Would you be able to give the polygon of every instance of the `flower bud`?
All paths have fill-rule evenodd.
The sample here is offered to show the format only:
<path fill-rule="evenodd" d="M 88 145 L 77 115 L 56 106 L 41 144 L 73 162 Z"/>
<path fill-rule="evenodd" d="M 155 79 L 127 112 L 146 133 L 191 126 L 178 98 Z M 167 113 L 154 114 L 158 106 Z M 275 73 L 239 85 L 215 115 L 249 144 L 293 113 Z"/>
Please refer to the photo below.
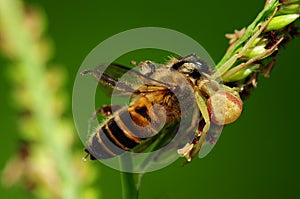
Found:
<path fill-rule="evenodd" d="M 247 49 L 243 56 L 243 58 L 250 59 L 262 54 L 266 52 L 265 46 L 263 46 L 259 45 L 261 46 L 256 46 L 252 48 Z M 264 58 L 263 56 L 262 60 Z"/>
<path fill-rule="evenodd" d="M 267 26 L 265 31 L 278 30 L 282 28 L 283 28 L 296 20 L 299 16 L 299 14 L 286 14 L 288 15 L 284 15 L 278 16 L 273 18 Z"/>
<path fill-rule="evenodd" d="M 258 39 L 257 37 L 251 45 L 251 47 L 258 46 L 265 46 L 268 42 L 268 40 L 264 38 L 258 37 Z"/>
<path fill-rule="evenodd" d="M 258 38 L 254 40 L 254 41 L 250 46 L 244 53 L 242 57 L 242 58 L 247 59 L 249 59 L 257 56 L 262 54 L 266 52 L 265 46 L 266 47 L 268 41 L 265 39 Z M 242 46 L 235 51 L 235 53 L 239 53 L 242 49 Z"/>
<path fill-rule="evenodd" d="M 240 115 L 242 112 L 243 107 L 242 100 L 238 97 L 227 91 L 217 91 L 216 93 L 211 96 L 210 97 L 207 102 L 207 105 L 208 109 L 212 122 L 213 122 L 219 125 L 223 125 L 231 123 L 237 120 Z"/>
<path fill-rule="evenodd" d="M 225 79 L 222 81 L 231 82 L 238 81 L 244 79 L 255 71 L 260 67 L 258 66 L 260 65 L 256 64 L 254 65 L 253 65 L 247 68 L 245 68 L 232 75 L 226 79 Z"/>
<path fill-rule="evenodd" d="M 280 5 L 280 8 L 278 12 L 276 13 L 279 14 L 295 14 L 300 12 L 300 5 L 299 1 L 294 3 L 289 3 Z"/>

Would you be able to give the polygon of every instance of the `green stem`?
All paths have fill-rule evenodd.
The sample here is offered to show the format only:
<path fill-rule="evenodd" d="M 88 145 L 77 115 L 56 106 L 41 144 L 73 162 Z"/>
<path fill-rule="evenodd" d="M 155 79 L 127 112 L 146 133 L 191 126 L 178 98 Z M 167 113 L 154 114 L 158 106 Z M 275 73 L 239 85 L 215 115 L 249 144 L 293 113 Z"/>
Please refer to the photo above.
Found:
<path fill-rule="evenodd" d="M 235 44 L 228 53 L 226 53 L 216 66 L 217 70 L 231 58 L 233 57 L 235 51 L 246 41 L 253 35 L 256 30 L 257 32 L 257 26 L 262 19 L 266 17 L 266 15 L 271 15 L 277 7 L 279 4 L 278 0 L 271 0 L 267 6 L 260 12 L 256 18 L 248 27 L 243 35 Z"/>
<path fill-rule="evenodd" d="M 133 173 L 123 172 L 119 173 L 121 174 L 122 194 L 122 199 L 138 199 L 138 191 L 135 182 L 134 176 L 135 174 Z"/>
<path fill-rule="evenodd" d="M 120 174 L 121 178 L 122 192 L 122 199 L 138 199 L 138 188 L 135 181 L 135 175 L 133 172 L 129 172 L 121 171 Z M 120 162 L 122 169 L 128 171 L 132 171 L 132 160 L 129 153 L 129 155 L 127 155 L 125 154 L 120 157 Z"/>
<path fill-rule="evenodd" d="M 225 74 L 227 74 L 228 71 L 235 62 L 244 55 L 244 54 L 250 46 L 255 40 L 263 31 L 267 26 L 271 20 L 274 15 L 276 14 L 277 10 L 277 8 L 276 7 L 273 13 L 269 18 L 255 34 L 250 38 L 249 39 L 243 47 L 241 51 L 237 54 L 233 55 L 232 58 L 218 69 L 218 73 L 215 75 L 219 75 L 221 76 Z M 242 67 L 240 68 L 235 67 L 234 70 L 234 72 L 230 75 L 232 75 L 242 69 Z M 263 54 L 259 55 L 262 56 L 266 56 Z M 274 48 L 273 50 L 270 52 L 273 52 Z M 230 77 L 229 74 L 228 77 Z M 276 45 L 275 47 L 277 47 Z M 262 58 L 261 56 L 260 58 Z M 247 66 L 246 64 L 245 66 Z"/>

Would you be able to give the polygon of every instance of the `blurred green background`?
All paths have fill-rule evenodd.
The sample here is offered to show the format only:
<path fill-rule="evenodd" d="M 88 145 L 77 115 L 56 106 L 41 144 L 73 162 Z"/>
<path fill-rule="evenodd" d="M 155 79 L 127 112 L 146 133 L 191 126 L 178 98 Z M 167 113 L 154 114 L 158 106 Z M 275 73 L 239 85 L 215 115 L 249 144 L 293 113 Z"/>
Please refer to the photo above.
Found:
<path fill-rule="evenodd" d="M 299 142 L 300 138 L 298 126 L 299 122 L 299 80 L 300 66 L 299 61 L 300 39 L 295 39 L 280 52 L 277 64 L 269 79 L 260 78 L 258 87 L 245 102 L 244 112 L 238 121 L 226 127 L 216 146 L 210 154 L 203 159 L 196 159 L 186 167 L 181 166 L 183 158 L 166 168 L 145 175 L 140 192 L 140 199 L 160 198 L 164 199 L 187 198 L 300 198 L 300 177 Z M 25 0 L 26 4 L 37 6 L 43 11 L 47 21 L 46 35 L 52 38 L 55 48 L 55 54 L 51 62 L 62 64 L 67 75 L 66 90 L 71 102 L 71 97 L 73 82 L 78 69 L 87 54 L 99 43 L 109 37 L 122 31 L 138 27 L 153 26 L 173 29 L 181 32 L 191 37 L 204 46 L 216 63 L 221 58 L 227 47 L 228 40 L 224 37 L 225 33 L 230 33 L 249 24 L 264 6 L 264 1 L 241 1 L 237 0 L 219 1 L 157 1 L 67 1 Z M 9 65 L 6 57 L 0 53 L 1 74 L 0 83 L 1 96 L 0 101 L 1 140 L 0 160 L 0 172 L 4 167 L 7 161 L 16 153 L 18 146 L 18 126 L 16 109 L 11 101 L 12 85 L 7 73 Z M 96 161 L 79 164 L 82 169 L 88 164 L 92 164 L 94 169 L 98 170 L 95 183 L 92 189 L 99 190 L 101 198 L 108 199 L 121 198 L 121 189 L 119 172 L 106 167 Z M 8 189 L 0 185 L 1 198 L 10 198 L 27 199 L 35 197 L 18 186 Z M 72 135 L 78 143 L 78 149 L 83 148 L 75 130 Z M 66 115 L 72 117 L 71 104 L 69 102 Z"/>

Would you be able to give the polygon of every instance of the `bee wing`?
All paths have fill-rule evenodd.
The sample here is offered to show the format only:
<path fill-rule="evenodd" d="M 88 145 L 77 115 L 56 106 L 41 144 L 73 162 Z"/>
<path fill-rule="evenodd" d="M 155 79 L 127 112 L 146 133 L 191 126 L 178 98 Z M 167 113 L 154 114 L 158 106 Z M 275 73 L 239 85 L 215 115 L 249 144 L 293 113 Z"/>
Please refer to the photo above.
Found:
<path fill-rule="evenodd" d="M 115 78 L 115 79 L 119 79 L 122 76 L 129 71 L 133 70 L 132 69 L 131 67 L 125 66 L 121 64 L 115 63 L 113 63 L 109 65 L 108 66 L 105 70 L 105 72 L 106 74 L 111 76 Z M 100 65 L 98 68 L 101 67 Z"/>
<path fill-rule="evenodd" d="M 118 81 L 119 78 L 124 74 L 129 71 L 131 71 L 131 68 L 118 64 L 111 64 L 107 66 L 106 64 L 102 64 L 97 67 L 96 68 L 83 71 L 79 74 L 83 75 L 90 74 L 94 76 L 97 81 L 102 85 L 100 86 L 104 86 L 117 89 L 124 92 L 130 92 L 134 91 L 131 87 L 131 86 L 124 83 Z"/>
<path fill-rule="evenodd" d="M 119 95 L 126 95 L 128 94 L 133 95 L 142 93 L 153 92 L 164 90 L 166 90 L 171 87 L 171 85 L 151 78 L 150 76 L 143 74 L 135 68 L 131 68 L 123 65 L 113 63 L 108 66 L 104 64 L 100 65 L 94 69 L 85 70 L 81 72 L 81 75 L 92 74 L 96 79 L 100 83 L 106 86 L 117 90 Z M 103 72 L 104 66 L 105 68 L 104 72 Z"/>

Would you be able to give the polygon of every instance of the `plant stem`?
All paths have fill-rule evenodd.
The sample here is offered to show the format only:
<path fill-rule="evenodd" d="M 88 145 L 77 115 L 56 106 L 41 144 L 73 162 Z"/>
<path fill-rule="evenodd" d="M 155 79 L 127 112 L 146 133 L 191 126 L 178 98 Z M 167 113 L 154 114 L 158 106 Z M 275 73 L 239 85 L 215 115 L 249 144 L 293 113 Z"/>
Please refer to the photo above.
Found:
<path fill-rule="evenodd" d="M 135 181 L 135 175 L 133 172 L 129 172 L 121 171 L 120 173 L 122 189 L 122 199 L 138 199 L 138 188 Z M 130 155 L 125 154 L 120 157 L 120 162 L 122 169 L 128 171 L 132 171 L 132 161 Z"/>
<path fill-rule="evenodd" d="M 267 6 L 261 11 L 255 19 L 248 27 L 243 35 L 236 43 L 231 49 L 228 53 L 226 53 L 222 59 L 219 62 L 216 67 L 218 69 L 226 62 L 232 57 L 233 57 L 234 53 L 238 47 L 239 47 L 253 35 L 256 30 L 257 26 L 262 19 L 266 14 L 274 12 L 278 5 L 278 1 L 276 0 L 271 0 Z"/>
<path fill-rule="evenodd" d="M 32 114 L 41 131 L 40 134 L 34 134 L 41 140 L 39 140 L 42 146 L 53 155 L 53 161 L 55 162 L 61 185 L 55 184 L 52 186 L 60 186 L 61 192 L 61 198 L 68 199 L 73 199 L 78 198 L 78 182 L 76 179 L 74 170 L 70 168 L 70 163 L 72 160 L 71 151 L 68 151 L 66 145 L 61 137 L 60 120 L 55 114 L 51 105 L 51 101 L 54 97 L 50 93 L 45 80 L 46 78 L 46 65 L 40 55 L 37 42 L 38 40 L 33 39 L 29 31 L 23 23 L 23 9 L 24 7 L 21 1 L 17 0 L 0 0 L 0 14 L 1 32 L 5 37 L 6 44 L 12 49 L 11 54 L 14 58 L 15 63 L 19 70 L 19 73 L 23 75 L 23 87 L 27 89 L 32 103 Z M 49 197 L 52 197 L 48 191 Z M 45 168 L 45 165 L 40 166 Z"/>
<path fill-rule="evenodd" d="M 122 199 L 137 199 L 138 197 L 138 191 L 135 182 L 134 176 L 135 174 L 133 173 L 123 172 L 119 173 L 121 174 L 122 194 Z"/>

